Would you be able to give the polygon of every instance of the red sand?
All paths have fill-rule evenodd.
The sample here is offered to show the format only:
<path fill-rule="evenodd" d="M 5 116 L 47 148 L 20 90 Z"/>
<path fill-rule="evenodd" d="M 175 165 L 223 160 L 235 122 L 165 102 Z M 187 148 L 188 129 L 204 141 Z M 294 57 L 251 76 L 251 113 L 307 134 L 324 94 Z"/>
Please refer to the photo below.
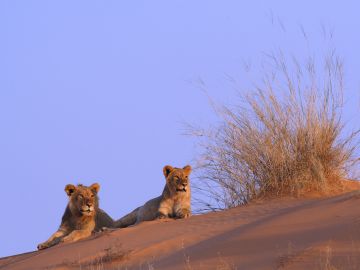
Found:
<path fill-rule="evenodd" d="M 33 269 L 89 269 L 93 270 L 110 269 L 264 269 L 330 269 L 331 265 L 339 269 L 360 269 L 360 192 L 354 191 L 336 197 L 309 199 L 280 199 L 257 203 L 221 212 L 195 216 L 185 220 L 156 221 L 143 223 L 137 226 L 106 232 L 76 243 L 59 245 L 46 250 L 13 256 L 0 259 L 0 269 L 26 270 Z"/>

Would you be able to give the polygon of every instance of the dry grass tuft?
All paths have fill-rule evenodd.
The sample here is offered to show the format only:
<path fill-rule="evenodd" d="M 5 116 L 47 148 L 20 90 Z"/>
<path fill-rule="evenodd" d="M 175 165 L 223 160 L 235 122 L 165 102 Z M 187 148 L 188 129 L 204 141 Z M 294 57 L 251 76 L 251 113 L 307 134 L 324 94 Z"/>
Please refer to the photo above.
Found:
<path fill-rule="evenodd" d="M 319 261 L 319 265 L 318 270 L 344 270 L 342 269 L 350 270 L 355 270 L 360 268 L 360 251 L 359 247 L 357 243 L 353 242 L 351 252 L 348 254 L 340 254 L 336 252 L 332 249 L 330 245 L 327 245 L 324 250 L 320 254 Z"/>
<path fill-rule="evenodd" d="M 98 270 L 109 269 L 113 269 L 115 268 L 108 265 L 116 263 L 121 263 L 121 264 L 125 263 L 129 256 L 132 251 L 125 251 L 120 248 L 122 247 L 121 243 L 117 243 L 112 246 L 108 248 L 106 248 L 102 251 L 96 256 L 92 258 L 81 258 L 79 253 L 79 260 L 72 261 L 65 259 L 62 263 L 54 265 L 50 265 L 45 268 L 49 270 L 52 269 L 67 268 L 85 270 Z M 117 267 L 119 270 L 123 268 Z"/>
<path fill-rule="evenodd" d="M 234 207 L 246 203 L 255 198 L 263 197 L 298 196 L 310 191 L 324 192 L 341 186 L 341 181 L 359 160 L 355 156 L 358 145 L 357 137 L 359 130 L 346 135 L 341 117 L 343 106 L 343 64 L 332 52 L 320 66 L 325 67 L 318 70 L 315 59 L 311 59 L 303 64 L 296 60 L 289 61 L 281 54 L 268 56 L 273 69 L 263 82 L 252 91 L 248 92 L 237 106 L 223 106 L 218 111 L 222 120 L 222 124 L 210 131 L 191 130 L 192 134 L 201 135 L 204 151 L 199 162 L 199 179 L 195 188 L 202 199 L 204 194 L 213 201 L 202 201 L 202 210 L 214 210 Z"/>

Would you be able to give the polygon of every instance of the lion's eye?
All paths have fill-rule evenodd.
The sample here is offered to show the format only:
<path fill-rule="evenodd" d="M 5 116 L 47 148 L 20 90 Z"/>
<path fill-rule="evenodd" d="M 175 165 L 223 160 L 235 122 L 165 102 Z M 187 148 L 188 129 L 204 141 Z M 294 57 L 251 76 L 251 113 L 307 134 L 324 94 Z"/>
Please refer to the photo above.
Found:
<path fill-rule="evenodd" d="M 91 194 L 92 199 L 94 196 L 94 194 Z"/>

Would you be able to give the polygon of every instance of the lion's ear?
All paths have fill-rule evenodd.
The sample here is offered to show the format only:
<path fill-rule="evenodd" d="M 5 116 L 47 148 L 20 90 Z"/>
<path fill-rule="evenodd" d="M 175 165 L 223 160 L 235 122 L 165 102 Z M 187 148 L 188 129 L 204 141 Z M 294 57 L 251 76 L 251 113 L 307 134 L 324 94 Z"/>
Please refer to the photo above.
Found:
<path fill-rule="evenodd" d="M 100 185 L 98 183 L 95 183 L 91 185 L 90 188 L 96 195 L 99 191 L 100 187 Z"/>
<path fill-rule="evenodd" d="M 69 197 L 70 195 L 71 197 L 72 193 L 76 190 L 76 187 L 74 185 L 70 184 L 69 184 L 65 186 L 65 191 Z"/>
<path fill-rule="evenodd" d="M 169 177 L 168 176 L 174 169 L 172 166 L 168 165 L 166 165 L 163 169 L 163 173 L 165 177 Z"/>
<path fill-rule="evenodd" d="M 190 165 L 185 165 L 187 166 L 183 167 L 183 170 L 186 175 L 189 175 L 191 173 L 192 169 Z"/>

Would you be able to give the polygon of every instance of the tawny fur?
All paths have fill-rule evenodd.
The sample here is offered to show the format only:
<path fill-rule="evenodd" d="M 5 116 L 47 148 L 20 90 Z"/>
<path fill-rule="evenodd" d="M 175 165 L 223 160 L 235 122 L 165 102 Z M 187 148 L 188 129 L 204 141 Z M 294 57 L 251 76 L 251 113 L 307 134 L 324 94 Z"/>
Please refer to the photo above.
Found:
<path fill-rule="evenodd" d="M 151 199 L 142 206 L 137 208 L 130 213 L 121 218 L 115 222 L 115 227 L 120 228 L 127 227 L 131 225 L 139 223 L 143 221 L 148 221 L 160 218 L 188 218 L 191 214 L 191 203 L 190 205 L 191 194 L 189 182 L 189 176 L 191 172 L 191 166 L 186 166 L 183 168 L 174 168 L 168 165 L 163 168 L 163 172 L 166 179 L 166 184 L 161 196 Z"/>
<path fill-rule="evenodd" d="M 100 188 L 99 184 L 95 183 L 89 187 L 81 185 L 74 186 L 70 184 L 65 186 L 65 191 L 69 197 L 69 202 L 62 217 L 62 221 L 58 230 L 46 241 L 36 246 L 39 250 L 51 247 L 61 242 L 74 242 L 90 236 L 93 232 L 100 231 L 102 227 L 114 228 L 114 221 L 107 213 L 99 208 L 99 200 L 97 194 Z"/>

